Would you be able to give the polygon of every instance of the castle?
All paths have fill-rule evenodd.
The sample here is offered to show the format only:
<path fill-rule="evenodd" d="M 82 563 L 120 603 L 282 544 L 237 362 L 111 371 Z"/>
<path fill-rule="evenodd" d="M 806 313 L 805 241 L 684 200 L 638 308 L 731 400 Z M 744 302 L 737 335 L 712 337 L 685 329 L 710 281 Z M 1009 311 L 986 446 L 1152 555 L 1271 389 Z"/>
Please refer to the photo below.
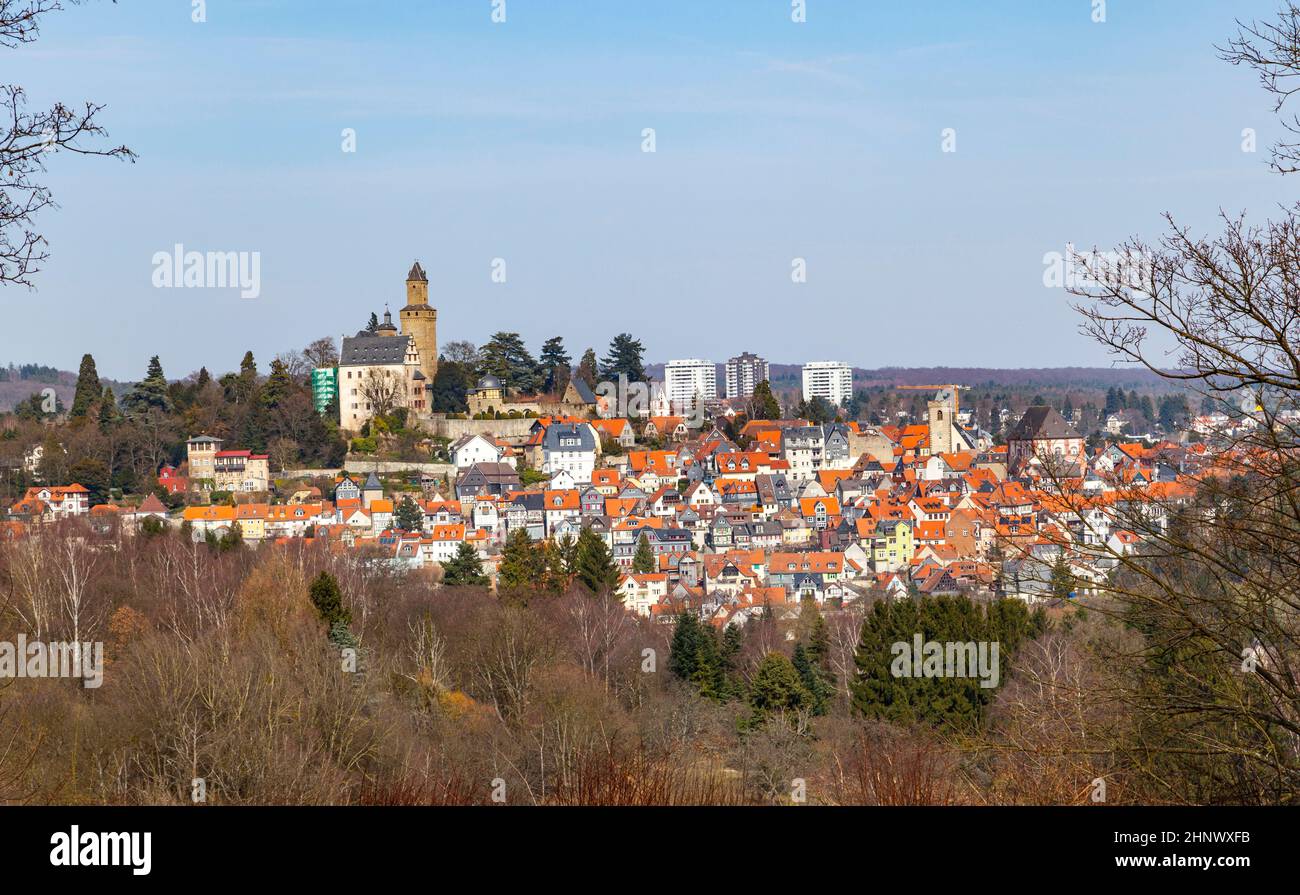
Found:
<path fill-rule="evenodd" d="M 406 279 L 406 305 L 399 312 L 401 331 L 393 325 L 391 312 L 385 311 L 383 323 L 343 339 L 338 374 L 340 429 L 355 433 L 373 417 L 404 407 L 414 417 L 428 417 L 431 409 L 430 393 L 438 367 L 437 334 L 437 311 L 428 302 L 428 278 L 417 259 Z"/>

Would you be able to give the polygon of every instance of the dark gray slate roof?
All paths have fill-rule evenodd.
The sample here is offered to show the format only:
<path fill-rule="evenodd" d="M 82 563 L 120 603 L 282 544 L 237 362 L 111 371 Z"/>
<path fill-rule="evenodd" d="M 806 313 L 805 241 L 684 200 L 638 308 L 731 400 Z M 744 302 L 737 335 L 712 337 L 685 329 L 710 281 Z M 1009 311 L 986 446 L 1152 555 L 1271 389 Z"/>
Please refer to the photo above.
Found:
<path fill-rule="evenodd" d="M 589 386 L 581 377 L 573 376 L 570 381 L 579 397 L 582 402 L 586 404 L 596 404 L 596 397 Z"/>
<path fill-rule="evenodd" d="M 359 333 L 356 337 L 344 337 L 340 364 L 344 366 L 353 365 L 386 365 L 403 364 L 408 348 L 409 336 L 379 336 Z"/>
<path fill-rule="evenodd" d="M 547 427 L 544 437 L 544 449 L 548 451 L 594 451 L 596 446 L 591 427 L 586 424 L 553 424 Z"/>
<path fill-rule="evenodd" d="M 1008 436 L 1008 440 L 1016 441 L 1072 438 L 1080 438 L 1076 430 L 1052 407 L 1045 405 L 1036 405 L 1028 408 L 1020 420 Z"/>

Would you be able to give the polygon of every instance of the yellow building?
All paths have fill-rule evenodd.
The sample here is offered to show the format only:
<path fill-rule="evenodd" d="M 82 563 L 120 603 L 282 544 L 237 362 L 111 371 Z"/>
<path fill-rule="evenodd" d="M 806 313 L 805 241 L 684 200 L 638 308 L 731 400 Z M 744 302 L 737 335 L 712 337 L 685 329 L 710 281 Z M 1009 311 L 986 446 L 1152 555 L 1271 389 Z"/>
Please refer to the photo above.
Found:
<path fill-rule="evenodd" d="M 876 572 L 895 571 L 909 566 L 915 552 L 911 524 L 902 520 L 883 520 L 877 523 L 872 539 L 872 560 Z"/>

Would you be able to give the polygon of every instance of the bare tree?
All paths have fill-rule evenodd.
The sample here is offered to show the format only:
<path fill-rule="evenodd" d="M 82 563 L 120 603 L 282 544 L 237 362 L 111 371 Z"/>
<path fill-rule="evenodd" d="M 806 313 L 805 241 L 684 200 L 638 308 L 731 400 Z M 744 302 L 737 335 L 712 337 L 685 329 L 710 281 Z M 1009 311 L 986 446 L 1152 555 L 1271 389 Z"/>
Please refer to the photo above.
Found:
<path fill-rule="evenodd" d="M 327 336 L 312 341 L 303 351 L 301 356 L 310 364 L 312 369 L 326 367 L 333 367 L 339 363 L 339 354 L 337 345 L 333 337 Z"/>
<path fill-rule="evenodd" d="M 449 361 L 461 364 L 471 368 L 476 368 L 480 360 L 480 352 L 472 342 L 460 340 L 446 343 L 443 347 L 442 355 Z"/>
<path fill-rule="evenodd" d="M 295 381 L 300 381 L 312 371 L 312 365 L 305 355 L 296 351 L 278 353 L 275 359 L 282 364 L 287 375 Z"/>
<path fill-rule="evenodd" d="M 0 136 L 0 261 L 0 284 L 15 283 L 33 287 L 32 277 L 48 257 L 45 238 L 34 229 L 37 214 L 56 205 L 51 191 L 39 179 L 51 154 L 63 151 L 84 155 L 108 156 L 133 161 L 136 155 L 124 145 L 109 149 L 95 144 L 107 134 L 95 119 L 104 106 L 86 102 L 80 109 L 57 103 L 48 110 L 29 111 L 24 88 L 11 84 L 0 84 L 0 116 L 6 120 L 6 132 Z M 0 47 L 11 48 L 36 40 L 43 15 L 62 9 L 61 0 L 0 0 Z"/>
<path fill-rule="evenodd" d="M 54 622 L 58 607 L 58 599 L 53 586 L 54 579 L 53 558 L 45 543 L 45 534 L 34 532 L 31 536 L 11 542 L 3 551 L 3 567 L 6 575 L 12 608 L 29 633 L 38 640 L 44 637 Z"/>
<path fill-rule="evenodd" d="M 1289 801 L 1300 792 L 1300 462 L 1300 206 L 1289 206 L 1275 220 L 1250 225 L 1243 215 L 1224 215 L 1222 235 L 1199 237 L 1167 215 L 1169 231 L 1155 244 L 1134 238 L 1111 253 L 1075 257 L 1088 282 L 1073 289 L 1085 330 L 1119 361 L 1139 365 L 1215 401 L 1236 424 L 1185 472 L 1196 491 L 1152 512 L 1152 500 L 1119 492 L 1119 502 L 1130 509 L 1122 523 L 1140 535 L 1142 546 L 1136 553 L 1110 552 L 1116 568 L 1100 590 L 1113 603 L 1106 609 L 1144 633 L 1144 648 L 1116 660 L 1132 671 L 1117 696 L 1137 712 L 1136 746 L 1141 772 L 1171 800 Z M 1289 2 L 1276 23 L 1246 26 L 1224 55 L 1259 69 L 1266 87 L 1285 101 L 1300 70 L 1300 11 Z M 1294 170 L 1295 147 L 1280 146 L 1275 164 L 1279 171 Z"/>
<path fill-rule="evenodd" d="M 1275 97 L 1274 111 L 1280 113 L 1287 102 L 1300 88 L 1296 79 L 1300 74 L 1300 7 L 1288 0 L 1275 21 L 1239 23 L 1239 34 L 1220 50 L 1222 58 L 1235 65 L 1247 65 L 1257 72 L 1263 88 Z M 1272 148 L 1272 165 L 1280 174 L 1293 173 L 1300 169 L 1300 143 L 1279 142 Z M 1300 135 L 1300 117 L 1293 116 L 1280 122 L 1291 134 Z"/>
<path fill-rule="evenodd" d="M 405 384 L 400 376 L 388 369 L 372 370 L 361 382 L 361 395 L 368 404 L 371 412 L 374 416 L 383 416 L 392 412 L 395 408 L 404 404 L 404 396 Z"/>
<path fill-rule="evenodd" d="M 290 438 L 276 438 L 268 447 L 271 462 L 276 469 L 282 472 L 293 464 L 297 463 L 300 452 L 300 446 L 297 441 Z"/>

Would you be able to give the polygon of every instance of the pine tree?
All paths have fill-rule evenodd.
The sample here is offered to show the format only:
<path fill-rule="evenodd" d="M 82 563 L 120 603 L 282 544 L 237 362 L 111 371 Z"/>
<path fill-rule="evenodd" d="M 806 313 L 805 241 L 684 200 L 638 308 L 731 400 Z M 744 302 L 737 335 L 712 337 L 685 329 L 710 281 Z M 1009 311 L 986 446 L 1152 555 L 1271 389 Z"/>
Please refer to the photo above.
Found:
<path fill-rule="evenodd" d="M 574 375 L 582 380 L 590 387 L 595 388 L 599 377 L 597 356 L 593 348 L 587 348 Z"/>
<path fill-rule="evenodd" d="M 168 384 L 158 357 L 154 356 L 150 360 L 145 378 L 134 387 L 124 400 L 125 409 L 132 414 L 142 414 L 152 408 L 167 412 L 173 408 Z"/>
<path fill-rule="evenodd" d="M 538 381 L 538 365 L 527 349 L 521 335 L 511 332 L 496 332 L 480 352 L 482 370 L 497 377 L 504 386 L 523 392 L 531 392 L 536 388 Z"/>
<path fill-rule="evenodd" d="M 545 563 L 540 546 L 535 544 L 525 529 L 519 528 L 510 533 L 504 546 L 498 574 L 499 587 L 504 591 L 521 591 L 531 589 L 540 584 L 545 571 Z"/>
<path fill-rule="evenodd" d="M 657 568 L 657 562 L 646 533 L 642 532 L 638 540 L 638 544 L 632 561 L 632 572 L 639 574 L 653 573 Z"/>
<path fill-rule="evenodd" d="M 571 534 L 566 532 L 556 543 L 556 557 L 557 567 L 565 575 L 570 577 L 577 573 L 577 539 Z"/>
<path fill-rule="evenodd" d="M 628 333 L 621 333 L 612 340 L 607 356 L 601 362 L 601 374 L 606 380 L 618 381 L 620 374 L 624 374 L 629 382 L 641 382 L 646 378 L 643 360 L 644 348 L 641 342 Z"/>
<path fill-rule="evenodd" d="M 781 415 L 780 406 L 773 393 L 770 384 L 766 379 L 756 385 L 748 403 L 748 417 L 753 420 L 773 420 L 780 419 Z"/>
<path fill-rule="evenodd" d="M 404 495 L 399 503 L 394 517 L 394 521 L 398 528 L 407 532 L 415 532 L 423 530 L 424 520 L 424 513 L 415 501 L 410 495 Z"/>
<path fill-rule="evenodd" d="M 476 549 L 467 542 L 460 542 L 455 555 L 442 563 L 443 573 L 443 584 L 449 586 L 487 586 L 490 580 L 483 570 L 481 560 Z"/>
<path fill-rule="evenodd" d="M 593 594 L 600 595 L 613 590 L 617 587 L 622 576 L 610 553 L 604 539 L 588 528 L 584 528 L 578 537 L 576 563 L 576 576 Z"/>
<path fill-rule="evenodd" d="M 295 389 L 295 384 L 285 363 L 278 358 L 272 361 L 269 375 L 260 392 L 259 397 L 260 404 L 266 408 L 274 408 L 284 402 Z"/>
<path fill-rule="evenodd" d="M 691 680 L 700 696 L 716 701 L 725 701 L 727 697 L 727 686 L 723 664 L 715 637 L 711 628 L 701 626 L 696 645 L 695 665 Z"/>
<path fill-rule="evenodd" d="M 743 681 L 740 675 L 739 661 L 745 638 L 743 629 L 734 623 L 727 626 L 723 634 L 721 650 L 722 669 L 726 687 L 725 698 L 729 700 L 743 698 L 745 694 Z"/>
<path fill-rule="evenodd" d="M 111 388 L 105 386 L 99 404 L 98 423 L 101 432 L 107 432 L 119 419 L 117 403 Z"/>
<path fill-rule="evenodd" d="M 336 577 L 323 570 L 313 581 L 309 588 L 309 596 L 320 617 L 332 629 L 336 624 L 349 625 L 351 620 L 350 614 L 343 605 L 341 591 Z"/>
<path fill-rule="evenodd" d="M 755 673 L 750 692 L 751 726 L 760 725 L 775 716 L 782 716 L 786 713 L 809 707 L 812 697 L 805 688 L 792 662 L 781 653 L 773 652 L 767 654 L 760 663 Z"/>
<path fill-rule="evenodd" d="M 250 404 L 257 394 L 258 374 L 257 366 L 252 351 L 247 351 L 241 361 L 239 374 L 234 383 L 234 398 L 236 404 Z"/>
<path fill-rule="evenodd" d="M 698 619 L 692 612 L 683 611 L 676 618 L 673 635 L 670 642 L 669 671 L 680 680 L 689 681 L 694 678 L 697 666 L 699 643 L 703 633 Z"/>
<path fill-rule="evenodd" d="M 1065 600 L 1070 599 L 1075 589 L 1075 579 L 1063 550 L 1058 555 L 1052 567 L 1049 586 L 1054 598 Z"/>
<path fill-rule="evenodd" d="M 564 347 L 562 337 L 557 336 L 549 339 L 544 343 L 539 358 L 539 374 L 547 391 L 557 393 L 561 392 L 567 387 L 572 359 Z"/>
<path fill-rule="evenodd" d="M 92 355 L 86 353 L 82 359 L 80 367 L 70 416 L 75 419 L 86 417 L 92 405 L 101 398 L 103 388 L 97 373 L 96 366 Z"/>
<path fill-rule="evenodd" d="M 814 715 L 825 715 L 833 691 L 825 679 L 822 672 L 809 655 L 809 649 L 801 643 L 794 648 L 791 662 L 799 676 L 800 682 L 808 694 L 808 707 Z"/>

